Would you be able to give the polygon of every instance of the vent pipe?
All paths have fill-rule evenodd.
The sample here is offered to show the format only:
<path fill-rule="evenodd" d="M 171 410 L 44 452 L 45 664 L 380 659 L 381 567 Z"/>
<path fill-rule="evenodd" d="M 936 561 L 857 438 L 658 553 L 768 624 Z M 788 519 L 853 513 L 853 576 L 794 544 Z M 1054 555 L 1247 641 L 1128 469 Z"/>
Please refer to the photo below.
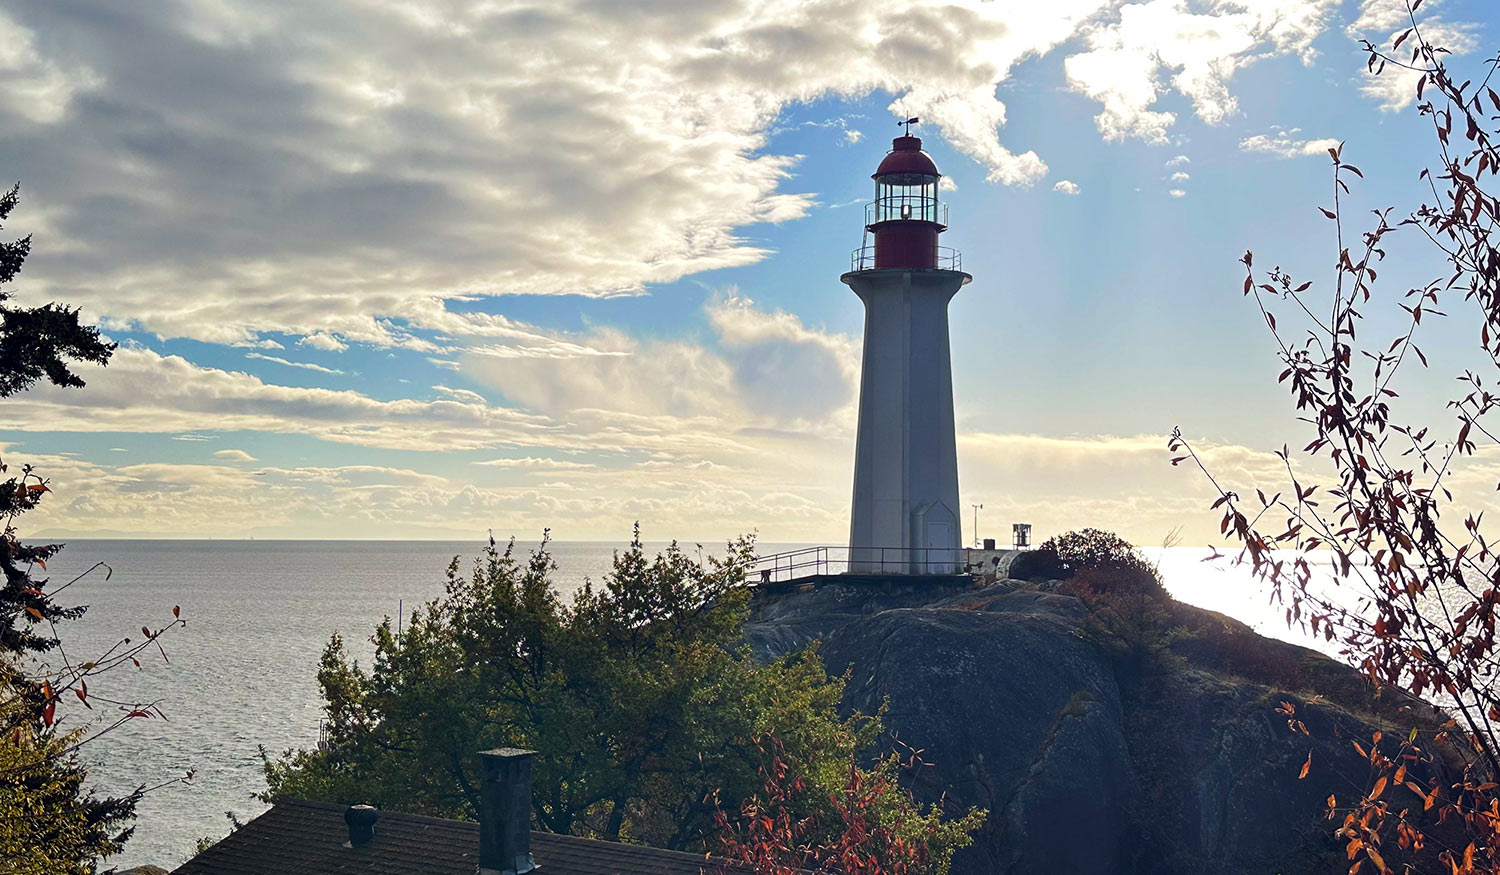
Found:
<path fill-rule="evenodd" d="M 348 828 L 349 840 L 345 846 L 353 848 L 365 846 L 373 842 L 375 825 L 379 818 L 379 811 L 371 805 L 360 804 L 349 807 L 343 815 Z"/>

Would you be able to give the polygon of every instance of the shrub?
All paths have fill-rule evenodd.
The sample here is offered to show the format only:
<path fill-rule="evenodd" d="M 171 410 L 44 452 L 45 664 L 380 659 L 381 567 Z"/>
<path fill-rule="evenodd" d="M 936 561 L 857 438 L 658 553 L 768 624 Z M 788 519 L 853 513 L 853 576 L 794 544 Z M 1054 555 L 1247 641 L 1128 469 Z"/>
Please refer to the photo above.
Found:
<path fill-rule="evenodd" d="M 1136 673 L 1171 663 L 1173 643 L 1192 635 L 1181 623 L 1173 610 L 1174 604 L 1154 576 L 1144 574 L 1139 568 L 1127 566 L 1122 568 L 1083 568 L 1066 581 L 1060 591 L 1076 597 L 1084 604 L 1087 614 L 1079 631 L 1083 637 L 1105 648 L 1126 669 Z"/>
<path fill-rule="evenodd" d="M 1137 590 L 1153 594 L 1164 594 L 1157 569 L 1132 545 L 1114 533 L 1094 528 L 1087 528 L 1051 537 L 1034 550 L 1021 554 L 1011 564 L 1009 573 L 1012 578 L 1028 580 L 1066 580 L 1086 570 L 1103 572 L 1094 578 L 1091 587 Z"/>

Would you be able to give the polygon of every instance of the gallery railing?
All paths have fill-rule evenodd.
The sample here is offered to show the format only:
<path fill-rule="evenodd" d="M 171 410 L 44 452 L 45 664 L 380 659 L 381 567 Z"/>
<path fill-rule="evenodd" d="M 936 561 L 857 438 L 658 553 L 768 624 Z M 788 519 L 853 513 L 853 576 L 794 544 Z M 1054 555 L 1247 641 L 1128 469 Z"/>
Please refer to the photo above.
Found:
<path fill-rule="evenodd" d="M 941 270 L 962 271 L 962 261 L 960 252 L 952 247 L 936 246 L 936 251 L 934 268 Z M 853 250 L 851 254 L 851 272 L 875 269 L 875 245 L 871 243 Z"/>

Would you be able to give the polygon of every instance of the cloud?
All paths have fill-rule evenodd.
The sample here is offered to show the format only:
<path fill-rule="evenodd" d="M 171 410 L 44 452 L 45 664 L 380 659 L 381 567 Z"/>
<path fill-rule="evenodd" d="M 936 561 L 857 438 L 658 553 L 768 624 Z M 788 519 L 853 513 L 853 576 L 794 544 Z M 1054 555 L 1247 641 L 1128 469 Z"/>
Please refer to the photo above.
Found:
<path fill-rule="evenodd" d="M 743 228 L 798 219 L 812 207 L 813 196 L 787 184 L 798 157 L 767 151 L 767 135 L 787 105 L 886 92 L 1002 184 L 1031 184 L 1047 171 L 1041 156 L 1005 145 L 1006 111 L 995 92 L 1019 62 L 1059 47 L 1111 0 L 1060 0 L 1043 7 L 905 0 L 877 5 L 828 0 L 796 5 L 768 0 L 718 0 L 686 7 L 674 0 L 619 4 L 572 0 L 534 6 L 418 0 L 398 6 L 343 0 L 311 4 L 280 0 L 249 9 L 229 4 L 173 4 L 171 11 L 119 3 L 83 14 L 65 4 L 26 4 L 6 12 L 5 31 L 34 53 L 29 34 L 68 33 L 42 58 L 22 57 L 26 87 L 51 93 L 48 125 L 31 124 L 20 103 L 0 102 L 14 173 L 46 197 L 48 231 L 28 263 L 26 295 L 81 303 L 90 317 L 168 337 L 254 345 L 270 334 L 327 350 L 350 344 L 409 347 L 452 360 L 436 338 L 455 323 L 490 331 L 479 315 L 449 311 L 451 301 L 512 294 L 622 295 L 697 272 L 749 264 L 767 253 Z"/>
<path fill-rule="evenodd" d="M 1180 171 L 1172 173 L 1169 179 L 1174 182 L 1185 182 L 1190 180 L 1190 174 Z"/>
<path fill-rule="evenodd" d="M 1357 39 L 1367 36 L 1374 32 L 1388 32 L 1409 27 L 1411 22 L 1408 0 L 1362 0 L 1358 17 L 1347 27 L 1346 32 L 1349 36 Z M 1422 10 L 1423 16 L 1430 16 L 1442 4 L 1442 0 L 1427 0 Z"/>
<path fill-rule="evenodd" d="M 225 449 L 214 452 L 213 455 L 216 458 L 232 461 L 254 462 L 258 460 L 245 451 L 237 449 Z"/>
<path fill-rule="evenodd" d="M 298 346 L 303 345 L 326 351 L 341 351 L 348 348 L 346 344 L 333 335 L 326 332 L 318 331 L 299 339 Z"/>
<path fill-rule="evenodd" d="M 851 455 L 847 437 L 794 456 L 775 451 L 737 456 L 663 453 L 635 462 L 588 464 L 534 455 L 493 461 L 503 470 L 567 475 L 566 479 L 539 484 L 484 486 L 425 470 L 377 465 L 308 466 L 187 464 L 158 462 L 111 465 L 54 455 L 27 456 L 52 478 L 53 492 L 29 518 L 36 527 L 63 533 L 113 530 L 126 534 L 306 536 L 310 531 L 324 537 L 481 537 L 486 530 L 535 538 L 546 525 L 567 538 L 624 538 L 635 519 L 651 520 L 647 536 L 718 537 L 759 529 L 765 540 L 841 542 L 846 533 Z M 1087 524 L 1105 524 L 1140 543 L 1158 543 L 1167 531 L 1187 521 L 1188 542 L 1216 541 L 1218 516 L 1207 509 L 1214 496 L 1206 480 L 1193 471 L 1170 466 L 1163 437 L 1108 435 L 1061 437 L 1026 434 L 961 433 L 959 451 L 966 498 L 985 505 L 980 536 L 1007 532 L 1011 522 L 1031 522 L 1040 537 Z M 1256 487 L 1276 488 L 1286 474 L 1273 452 L 1204 442 L 1196 448 L 1225 486 L 1251 495 Z M 1492 494 L 1494 478 L 1474 479 L 1475 494 Z"/>
<path fill-rule="evenodd" d="M 1412 26 L 1405 0 L 1365 0 L 1361 7 L 1361 15 L 1348 27 L 1348 34 L 1355 39 L 1367 39 L 1397 56 L 1410 50 L 1412 44 L 1409 40 L 1398 53 L 1393 44 Z M 1361 93 L 1375 100 L 1383 111 L 1393 112 L 1407 108 L 1415 102 L 1417 85 L 1423 74 L 1419 71 L 1388 64 L 1379 72 L 1366 68 L 1362 74 Z M 1424 5 L 1418 18 L 1422 37 L 1435 47 L 1445 48 L 1454 55 L 1464 55 L 1478 48 L 1477 26 L 1471 23 L 1445 21 L 1432 15 L 1439 5 L 1435 0 Z M 1409 53 L 1404 60 L 1410 61 Z"/>
<path fill-rule="evenodd" d="M 1222 0 L 1201 13 L 1191 11 L 1186 0 L 1152 0 L 1121 5 L 1118 21 L 1097 25 L 1087 33 L 1088 51 L 1067 57 L 1064 68 L 1071 88 L 1104 104 L 1095 122 L 1106 141 L 1132 137 L 1163 144 L 1177 117 L 1174 112 L 1152 109 L 1167 89 L 1160 76 L 1167 73 L 1171 87 L 1190 100 L 1198 117 L 1208 124 L 1218 124 L 1237 112 L 1237 103 L 1228 86 L 1236 71 L 1267 55 L 1295 54 L 1309 65 L 1315 56 L 1311 45 L 1338 5 L 1338 0 Z"/>
<path fill-rule="evenodd" d="M 1054 185 L 1053 190 L 1068 195 L 1077 195 L 1081 192 L 1081 188 L 1077 184 L 1067 180 L 1060 180 Z"/>
<path fill-rule="evenodd" d="M 502 458 L 472 463 L 480 466 L 511 469 L 518 469 L 546 471 L 585 470 L 598 470 L 598 465 L 549 458 L 525 457 L 523 458 Z"/>
<path fill-rule="evenodd" d="M 1182 198 L 1186 196 L 1186 191 L 1181 189 L 1172 189 L 1167 193 L 1173 198 Z"/>
<path fill-rule="evenodd" d="M 215 440 L 219 435 L 198 433 L 207 429 L 308 435 L 335 442 L 377 447 L 431 450 L 477 448 L 558 439 L 555 422 L 518 411 L 455 401 L 378 400 L 354 391 L 281 386 L 248 374 L 198 366 L 181 357 L 121 347 L 106 368 L 82 367 L 79 373 L 88 381 L 88 391 L 70 392 L 46 386 L 13 399 L 32 429 L 83 432 L 181 433 L 177 440 Z"/>
<path fill-rule="evenodd" d="M 1166 162 L 1165 166 L 1172 167 L 1185 166 L 1191 163 L 1191 159 L 1186 155 L 1177 155 Z"/>
<path fill-rule="evenodd" d="M 1264 153 L 1283 158 L 1323 155 L 1330 149 L 1338 148 L 1340 140 L 1329 138 L 1304 140 L 1293 137 L 1298 131 L 1294 129 L 1277 131 L 1273 135 L 1258 134 L 1242 140 L 1239 147 L 1243 151 Z"/>
<path fill-rule="evenodd" d="M 750 425 L 778 427 L 795 422 L 807 427 L 827 427 L 848 417 L 858 376 L 859 346 L 855 338 L 806 327 L 797 316 L 783 311 L 768 312 L 731 290 L 709 302 L 704 312 L 715 334 L 716 348 L 675 340 L 638 340 L 614 329 L 600 329 L 586 339 L 601 355 L 498 357 L 475 351 L 462 358 L 464 372 L 525 408 L 550 415 L 602 410 L 618 421 L 657 417 L 719 423 L 713 427 L 728 432 Z"/>
<path fill-rule="evenodd" d="M 252 352 L 245 355 L 246 358 L 267 361 L 286 366 L 330 374 L 343 374 L 343 371 L 311 363 L 299 362 L 292 361 L 279 357 Z"/>
<path fill-rule="evenodd" d="M 431 388 L 459 402 L 482 404 L 486 403 L 486 399 L 480 394 L 468 390 L 452 388 L 444 385 L 435 385 Z"/>
<path fill-rule="evenodd" d="M 36 33 L 5 13 L 0 12 L 0 81 L 0 110 L 23 122 L 35 125 L 51 125 L 60 122 L 70 110 L 75 97 L 102 84 L 98 75 L 80 60 L 69 63 L 43 54 L 37 47 Z"/>

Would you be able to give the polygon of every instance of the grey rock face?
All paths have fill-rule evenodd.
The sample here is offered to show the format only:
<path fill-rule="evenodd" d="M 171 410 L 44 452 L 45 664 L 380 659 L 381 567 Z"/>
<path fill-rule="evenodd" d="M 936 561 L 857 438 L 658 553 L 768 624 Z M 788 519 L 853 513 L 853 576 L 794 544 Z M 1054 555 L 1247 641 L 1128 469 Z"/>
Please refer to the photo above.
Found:
<path fill-rule="evenodd" d="M 899 584 L 881 587 L 828 584 L 812 592 L 758 603 L 746 639 L 765 657 L 783 655 L 817 639 L 829 673 L 851 672 L 844 705 L 870 714 L 888 700 L 887 732 L 923 754 L 912 788 L 921 802 L 943 801 L 954 813 L 976 805 L 991 811 L 973 845 L 955 855 L 953 875 L 1011 875 L 1317 871 L 1307 864 L 1339 850 L 1323 817 L 1329 793 L 1349 794 L 1348 777 L 1368 770 L 1348 739 L 1369 738 L 1373 727 L 1329 705 L 1309 706 L 1300 698 L 1220 672 L 1201 671 L 1184 662 L 1146 681 L 1120 677 L 1111 655 L 1079 634 L 1084 606 L 1072 596 L 1024 589 L 1005 580 L 985 588 L 935 590 Z M 1281 700 L 1293 701 L 1312 735 L 1293 734 L 1275 708 Z M 1311 749 L 1314 766 L 1304 781 L 1296 773 Z"/>
<path fill-rule="evenodd" d="M 922 752 L 922 760 L 934 764 L 918 773 L 914 790 L 924 802 L 945 797 L 959 811 L 975 804 L 992 812 L 974 845 L 956 856 L 953 873 L 1122 873 L 1115 861 L 1131 858 L 1128 814 L 1138 789 L 1123 735 L 1119 692 L 1108 660 L 1072 633 L 1082 611 L 1076 599 L 1048 593 L 1010 591 L 1003 585 L 952 594 L 921 607 L 904 606 L 924 601 L 921 593 L 870 594 L 836 584 L 774 606 L 746 630 L 753 645 L 772 656 L 821 637 L 823 658 L 830 674 L 852 669 L 845 704 L 870 714 L 889 699 L 886 725 L 891 734 Z M 1078 841 L 1076 822 L 1093 823 L 1089 840 Z"/>

